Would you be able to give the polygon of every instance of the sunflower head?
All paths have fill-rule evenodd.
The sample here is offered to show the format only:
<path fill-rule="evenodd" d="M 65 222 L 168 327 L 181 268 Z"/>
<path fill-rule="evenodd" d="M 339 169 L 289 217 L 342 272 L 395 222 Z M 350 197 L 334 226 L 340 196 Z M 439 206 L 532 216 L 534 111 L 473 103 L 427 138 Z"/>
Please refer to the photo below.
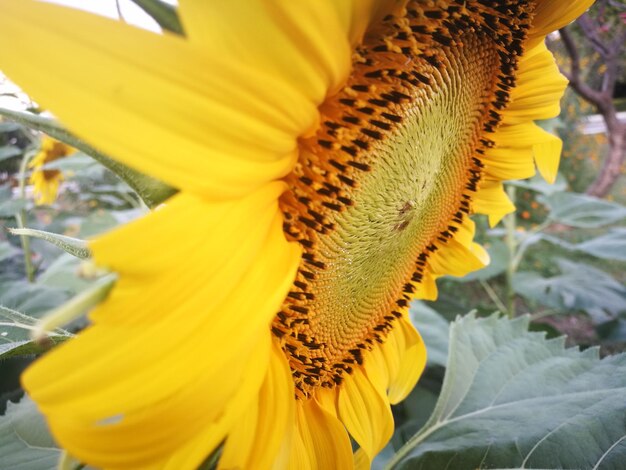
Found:
<path fill-rule="evenodd" d="M 434 299 L 438 276 L 463 275 L 488 263 L 487 253 L 474 241 L 473 213 L 487 214 L 492 224 L 514 208 L 503 191 L 502 180 L 531 177 L 536 167 L 549 181 L 555 177 L 561 143 L 533 122 L 557 115 L 565 82 L 543 42 L 546 34 L 572 20 L 591 3 L 587 0 L 442 0 L 180 1 L 178 6 L 186 37 L 150 33 L 117 22 L 31 0 L 0 0 L 7 13 L 0 17 L 0 34 L 20 36 L 23 48 L 0 49 L 0 66 L 93 146 L 180 189 L 161 209 L 90 243 L 96 262 L 120 276 L 110 296 L 91 313 L 92 327 L 41 360 L 24 375 L 24 385 L 43 410 L 57 439 L 82 461 L 105 467 L 195 468 L 222 443 L 221 468 L 348 468 L 369 464 L 394 432 L 390 405 L 404 399 L 419 378 L 427 360 L 425 346 L 408 316 L 411 298 Z M 41 80 L 26 57 L 50 64 L 44 44 L 71 57 L 52 79 Z"/>
<path fill-rule="evenodd" d="M 35 203 L 38 205 L 52 204 L 56 198 L 60 184 L 63 179 L 63 175 L 61 171 L 56 169 L 46 169 L 45 166 L 51 162 L 67 156 L 75 152 L 75 149 L 61 142 L 46 135 L 44 135 L 41 140 L 39 152 L 33 157 L 28 166 L 33 170 L 28 181 L 34 186 Z"/>

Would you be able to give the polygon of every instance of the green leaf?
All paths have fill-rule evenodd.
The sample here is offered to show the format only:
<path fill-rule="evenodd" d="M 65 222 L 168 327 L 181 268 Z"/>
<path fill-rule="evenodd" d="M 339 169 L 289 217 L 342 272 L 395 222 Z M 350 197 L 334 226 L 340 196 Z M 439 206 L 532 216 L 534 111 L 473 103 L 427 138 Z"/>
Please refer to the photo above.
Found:
<path fill-rule="evenodd" d="M 0 451 L 2 468 L 14 470 L 53 470 L 57 468 L 57 463 L 61 453 L 54 442 L 47 428 L 45 421 L 30 398 L 23 398 L 19 404 L 8 403 L 6 415 L 0 417 Z"/>
<path fill-rule="evenodd" d="M 567 182 L 563 176 L 559 174 L 554 184 L 548 183 L 539 175 L 527 180 L 508 181 L 507 184 L 517 187 L 534 191 L 546 195 L 550 195 L 556 193 L 565 191 L 567 188 Z"/>
<path fill-rule="evenodd" d="M 22 127 L 18 124 L 13 122 L 7 121 L 4 121 L 0 122 L 0 133 L 8 133 L 17 131 L 21 129 Z M 4 96 L 9 95 L 4 93 L 0 93 L 0 96 Z"/>
<path fill-rule="evenodd" d="M 160 181 L 156 180 L 120 163 L 108 156 L 95 149 L 66 130 L 56 120 L 24 112 L 0 108 L 0 115 L 4 116 L 31 128 L 41 131 L 85 153 L 112 171 L 134 189 L 147 206 L 154 207 L 173 195 L 177 190 Z"/>
<path fill-rule="evenodd" d="M 560 192 L 543 198 L 541 201 L 549 207 L 550 211 L 549 216 L 551 220 L 573 227 L 588 228 L 592 228 L 599 227 L 620 221 L 626 218 L 626 207 L 618 204 L 583 194 Z"/>
<path fill-rule="evenodd" d="M 69 296 L 68 291 L 27 282 L 21 281 L 14 281 L 4 282 L 0 284 L 0 302 L 6 307 L 25 313 L 34 317 L 38 317 L 42 314 L 56 307 L 65 301 Z"/>
<path fill-rule="evenodd" d="M 626 261 L 626 228 L 616 228 L 598 237 L 573 245 L 572 248 L 577 251 L 586 253 L 600 258 L 612 260 Z"/>
<path fill-rule="evenodd" d="M 14 235 L 23 235 L 41 239 L 53 244 L 70 254 L 81 259 L 87 259 L 91 255 L 86 241 L 53 233 L 40 230 L 24 228 L 25 229 L 13 228 L 8 228 L 9 232 Z"/>
<path fill-rule="evenodd" d="M 4 242 L 0 242 L 0 261 L 2 261 L 15 255 L 20 251 L 8 242 L 6 241 L 2 241 Z"/>
<path fill-rule="evenodd" d="M 606 273 L 583 263 L 577 263 L 563 259 L 558 259 L 557 262 L 562 274 L 548 278 L 544 278 L 536 272 L 517 272 L 513 279 L 513 287 L 518 294 L 544 305 L 561 310 L 583 310 L 592 315 L 601 315 L 603 310 L 613 315 L 618 313 L 626 308 L 626 288 Z"/>
<path fill-rule="evenodd" d="M 544 234 L 537 234 L 539 239 L 547 241 L 570 251 L 582 252 L 599 258 L 618 261 L 626 261 L 626 228 L 615 228 L 597 237 L 578 243 L 572 243 L 555 236 Z"/>
<path fill-rule="evenodd" d="M 414 301 L 411 305 L 410 310 L 410 317 L 413 324 L 420 333 L 425 343 L 427 349 L 429 365 L 439 365 L 445 367 L 447 360 L 449 336 L 449 322 L 437 312 L 422 302 L 418 301 Z"/>
<path fill-rule="evenodd" d="M 58 170 L 68 174 L 78 173 L 89 169 L 98 165 L 95 160 L 86 154 L 81 152 L 75 152 L 66 158 L 62 158 L 46 163 L 42 168 L 46 170 Z"/>
<path fill-rule="evenodd" d="M 27 200 L 19 198 L 20 199 L 13 199 L 7 200 L 0 202 L 0 217 L 6 218 L 10 217 L 14 217 L 17 213 L 26 208 L 28 204 Z"/>
<path fill-rule="evenodd" d="M 6 343 L 1 346 L 6 346 L 8 351 L 12 349 L 12 344 L 19 343 L 23 344 L 30 342 L 32 334 L 37 330 L 36 326 L 39 320 L 35 317 L 14 309 L 8 307 L 4 305 L 0 305 L 0 338 Z M 72 336 L 72 334 L 62 328 L 58 328 L 50 333 L 50 336 Z"/>
<path fill-rule="evenodd" d="M 129 222 L 145 214 L 145 211 L 138 209 L 134 209 L 119 211 L 111 211 L 100 209 L 91 213 L 80 222 L 80 230 L 78 235 L 82 238 L 89 238 L 98 235 L 115 227 L 122 223 Z"/>
<path fill-rule="evenodd" d="M 37 282 L 39 285 L 66 290 L 75 295 L 88 287 L 96 280 L 90 272 L 88 277 L 84 273 L 85 262 L 68 254 L 62 254 L 49 266 L 47 270 L 38 277 Z"/>
<path fill-rule="evenodd" d="M 8 145 L 9 146 L 4 146 L 0 147 L 0 161 L 1 161 L 18 156 L 22 154 L 22 150 L 19 148 L 14 146 Z"/>
<path fill-rule="evenodd" d="M 184 34 L 176 9 L 171 5 L 160 0 L 131 0 L 156 21 L 163 29 L 180 35 Z"/>
<path fill-rule="evenodd" d="M 451 327 L 450 353 L 443 388 L 436 407 L 428 422 L 394 457 L 391 468 L 406 469 L 445 469 L 466 470 L 503 468 L 620 470 L 626 458 L 626 354 L 600 359 L 596 348 L 581 352 L 576 349 L 564 349 L 564 338 L 546 340 L 542 334 L 528 332 L 529 316 L 510 320 L 494 316 L 478 319 L 472 314 L 455 321 Z"/>
<path fill-rule="evenodd" d="M 67 340 L 71 336 L 49 336 L 46 340 L 46 344 L 40 344 L 33 341 L 26 340 L 13 342 L 5 344 L 0 344 L 0 360 L 4 360 L 13 357 L 33 355 L 40 354 L 49 350 L 53 346 Z"/>

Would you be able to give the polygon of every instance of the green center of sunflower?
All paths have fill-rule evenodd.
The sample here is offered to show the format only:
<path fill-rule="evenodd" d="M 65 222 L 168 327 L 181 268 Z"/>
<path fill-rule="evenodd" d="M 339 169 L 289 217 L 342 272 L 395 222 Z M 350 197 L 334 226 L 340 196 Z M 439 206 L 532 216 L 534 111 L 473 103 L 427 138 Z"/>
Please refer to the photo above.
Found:
<path fill-rule="evenodd" d="M 279 338 L 290 363 L 298 397 L 309 397 L 317 387 L 332 387 L 341 382 L 344 375 L 363 362 L 363 352 L 383 341 L 421 281 L 429 255 L 450 238 L 469 209 L 469 202 L 480 176 L 480 153 L 491 143 L 485 134 L 492 131 L 500 120 L 499 112 L 506 104 L 529 15 L 520 6 L 514 19 L 496 10 L 499 4 L 518 4 L 505 0 L 492 2 L 496 7 L 451 5 L 446 9 L 430 10 L 413 1 L 401 17 L 389 16 L 369 35 L 355 54 L 352 73 L 344 89 L 328 99 L 320 109 L 323 123 L 315 136 L 300 142 L 300 160 L 287 180 L 291 189 L 281 200 L 287 238 L 301 242 L 305 253 L 292 289 L 273 323 L 272 332 Z M 492 26 L 506 26 L 505 33 Z"/>

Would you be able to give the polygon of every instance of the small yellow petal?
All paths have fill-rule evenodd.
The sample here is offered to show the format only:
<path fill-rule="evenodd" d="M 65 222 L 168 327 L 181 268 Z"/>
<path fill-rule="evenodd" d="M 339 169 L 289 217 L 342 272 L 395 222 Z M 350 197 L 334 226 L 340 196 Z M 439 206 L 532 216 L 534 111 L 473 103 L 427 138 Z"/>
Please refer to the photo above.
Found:
<path fill-rule="evenodd" d="M 532 148 L 534 155 L 534 160 L 541 175 L 548 183 L 552 184 L 556 180 L 563 143 L 560 138 L 536 126 L 537 128 L 536 138 L 534 139 Z"/>
<path fill-rule="evenodd" d="M 418 332 L 408 320 L 400 317 L 398 326 L 394 332 L 397 336 L 402 336 L 403 349 L 399 355 L 399 367 L 396 373 L 391 379 L 388 394 L 389 400 L 391 404 L 396 404 L 403 400 L 412 390 L 423 372 L 426 365 L 427 357 L 427 351 L 424 343 Z"/>
<path fill-rule="evenodd" d="M 485 163 L 485 175 L 490 178 L 502 180 L 525 179 L 531 177 L 535 174 L 535 167 L 533 161 L 532 149 L 529 147 L 516 148 L 512 147 L 497 147 L 487 150 L 482 158 L 483 163 Z"/>
<path fill-rule="evenodd" d="M 430 264 L 432 271 L 435 275 L 442 275 L 463 276 L 470 272 L 480 269 L 489 263 L 489 254 L 478 244 L 473 242 L 468 245 L 463 244 L 452 238 L 446 245 L 445 249 L 434 253 L 430 260 Z"/>
<path fill-rule="evenodd" d="M 529 33 L 528 46 L 532 47 L 544 40 L 545 36 L 549 33 L 565 26 L 574 20 L 582 14 L 592 5 L 594 0 L 571 0 L 567 1 L 561 0 L 535 0 L 535 14 Z"/>
<path fill-rule="evenodd" d="M 502 182 L 486 179 L 481 181 L 479 185 L 473 201 L 473 208 L 475 212 L 488 215 L 490 227 L 493 227 L 507 214 L 515 211 L 515 206 L 511 201 L 504 190 Z"/>
<path fill-rule="evenodd" d="M 339 392 L 338 403 L 339 416 L 354 439 L 364 451 L 370 460 L 385 446 L 393 432 L 393 417 L 384 392 L 375 388 L 360 367 L 356 367 L 350 375 L 345 377 Z"/>
<path fill-rule="evenodd" d="M 503 114 L 503 123 L 508 124 L 522 123 L 534 120 L 547 119 L 557 116 L 560 111 L 560 100 L 567 85 L 567 80 L 560 73 L 553 56 L 547 49 L 543 42 L 528 51 L 521 57 L 516 78 L 517 82 L 510 95 L 511 102 Z"/>

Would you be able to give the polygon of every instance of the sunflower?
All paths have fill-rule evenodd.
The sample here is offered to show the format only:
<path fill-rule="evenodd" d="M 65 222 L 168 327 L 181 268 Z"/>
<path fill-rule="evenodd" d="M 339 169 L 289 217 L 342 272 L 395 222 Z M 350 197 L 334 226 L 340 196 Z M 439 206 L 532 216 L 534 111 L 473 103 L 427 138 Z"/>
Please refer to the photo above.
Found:
<path fill-rule="evenodd" d="M 48 136 L 44 135 L 41 140 L 39 152 L 35 156 L 29 163 L 29 168 L 33 169 L 29 179 L 30 184 L 34 185 L 35 203 L 39 205 L 51 204 L 55 201 L 61 181 L 63 180 L 63 175 L 61 171 L 56 169 L 49 169 L 45 168 L 46 164 L 74 153 L 75 150 L 71 147 Z"/>
<path fill-rule="evenodd" d="M 588 7 L 590 0 L 453 0 L 179 1 L 185 37 L 151 33 L 111 20 L 31 0 L 1 0 L 0 36 L 13 46 L 0 49 L 0 67 L 81 137 L 127 164 L 181 189 L 156 212 L 90 242 L 96 263 L 120 274 L 110 297 L 91 313 L 92 326 L 36 363 L 23 376 L 24 386 L 38 403 L 58 441 L 79 460 L 106 468 L 196 468 L 223 443 L 219 468 L 349 468 L 368 465 L 393 434 L 392 404 L 402 400 L 418 380 L 427 358 L 423 342 L 407 317 L 411 298 L 435 299 L 437 276 L 462 275 L 487 263 L 486 251 L 473 242 L 472 212 L 487 214 L 492 224 L 514 208 L 502 189 L 502 180 L 529 177 L 537 168 L 546 179 L 554 180 L 561 143 L 532 122 L 557 115 L 565 83 L 544 45 L 545 35 L 575 18 Z"/>

